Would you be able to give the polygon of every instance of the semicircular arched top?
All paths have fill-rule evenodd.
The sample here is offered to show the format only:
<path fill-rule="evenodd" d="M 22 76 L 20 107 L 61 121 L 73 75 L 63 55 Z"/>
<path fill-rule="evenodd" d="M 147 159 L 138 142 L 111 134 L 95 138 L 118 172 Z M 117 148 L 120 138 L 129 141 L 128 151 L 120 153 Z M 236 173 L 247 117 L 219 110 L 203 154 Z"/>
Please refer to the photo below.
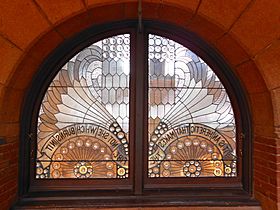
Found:
<path fill-rule="evenodd" d="M 94 43 L 79 52 L 64 65 L 54 78 L 48 88 L 41 103 L 38 119 L 37 130 L 37 147 L 36 178 L 127 178 L 129 161 L 129 124 L 129 106 L 130 96 L 138 98 L 134 93 L 130 95 L 130 60 L 135 58 L 130 58 L 130 34 L 122 34 L 104 39 Z M 149 110 L 148 129 L 149 142 L 148 155 L 148 177 L 198 177 L 237 176 L 236 167 L 236 130 L 234 114 L 231 103 L 225 88 L 217 76 L 203 60 L 187 48 L 172 40 L 159 36 L 150 34 L 148 42 L 148 61 L 149 65 L 148 82 L 149 89 L 148 106 Z"/>

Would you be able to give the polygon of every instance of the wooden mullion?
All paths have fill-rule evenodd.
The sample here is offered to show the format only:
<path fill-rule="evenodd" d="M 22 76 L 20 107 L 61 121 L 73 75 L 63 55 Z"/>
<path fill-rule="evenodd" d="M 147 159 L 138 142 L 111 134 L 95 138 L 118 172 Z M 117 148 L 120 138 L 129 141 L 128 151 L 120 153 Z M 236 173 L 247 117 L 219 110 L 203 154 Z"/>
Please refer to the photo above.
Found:
<path fill-rule="evenodd" d="M 145 62 L 146 64 L 145 50 L 144 41 L 145 43 L 144 33 L 137 32 L 136 36 L 135 59 L 135 114 L 135 141 L 134 154 L 135 160 L 134 165 L 135 163 L 134 171 L 135 169 L 134 178 L 134 195 L 141 195 L 143 191 L 143 175 L 144 163 L 143 159 L 144 155 L 144 146 L 145 132 L 144 128 L 145 120 L 145 107 L 146 101 L 145 97 L 146 93 L 145 87 L 146 75 L 146 71 Z"/>

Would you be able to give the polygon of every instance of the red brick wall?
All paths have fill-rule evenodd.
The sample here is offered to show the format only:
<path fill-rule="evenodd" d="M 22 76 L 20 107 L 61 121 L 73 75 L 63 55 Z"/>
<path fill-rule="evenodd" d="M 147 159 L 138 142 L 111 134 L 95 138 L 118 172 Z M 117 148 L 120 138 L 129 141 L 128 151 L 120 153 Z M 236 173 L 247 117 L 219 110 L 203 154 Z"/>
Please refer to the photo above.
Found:
<path fill-rule="evenodd" d="M 264 209 L 277 209 L 277 205 L 280 201 L 280 170 L 278 166 L 280 162 L 280 149 L 278 129 L 280 122 L 280 82 L 279 78 L 280 72 L 280 0 L 237 0 L 233 1 L 219 0 L 143 0 L 143 18 L 159 20 L 173 23 L 196 33 L 219 51 L 223 55 L 242 82 L 247 93 L 252 112 L 254 135 L 254 181 L 255 195 L 262 203 Z M 16 0 L 12 1 L 0 0 L 0 7 L 0 135 L 6 139 L 7 145 L 0 145 L 0 206 L 7 208 L 16 198 L 19 131 L 19 118 L 25 92 L 40 64 L 49 53 L 62 41 L 93 24 L 104 23 L 110 21 L 130 19 L 137 17 L 137 0 L 74 0 L 70 2 L 63 0 Z"/>
<path fill-rule="evenodd" d="M 15 195 L 17 191 L 17 185 L 18 163 L 18 144 L 16 143 L 10 143 L 0 147 L 0 185 L 1 183 L 0 190 L 0 209 L 8 209 L 8 208 L 12 202 L 13 203 L 15 199 Z"/>

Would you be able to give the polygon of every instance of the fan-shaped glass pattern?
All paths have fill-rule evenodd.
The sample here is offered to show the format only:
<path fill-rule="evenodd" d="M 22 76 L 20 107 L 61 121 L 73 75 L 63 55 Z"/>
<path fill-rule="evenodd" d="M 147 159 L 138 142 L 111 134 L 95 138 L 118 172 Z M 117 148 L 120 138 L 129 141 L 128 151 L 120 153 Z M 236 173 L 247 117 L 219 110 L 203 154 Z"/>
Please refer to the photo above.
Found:
<path fill-rule="evenodd" d="M 148 151 L 148 176 L 152 178 L 157 177 L 233 177 L 237 176 L 236 139 L 236 131 L 234 115 L 230 101 L 225 89 L 219 79 L 211 69 L 201 58 L 185 47 L 169 39 L 154 35 L 149 35 L 149 104 Z"/>
<path fill-rule="evenodd" d="M 127 178 L 129 173 L 129 100 L 130 54 L 130 37 L 128 33 L 104 39 L 93 44 L 79 52 L 65 64 L 57 74 L 47 89 L 40 107 L 37 130 L 36 179 L 83 178 Z M 148 44 L 148 61 L 149 65 L 148 76 L 149 95 L 148 100 L 148 178 L 169 177 L 237 177 L 236 139 L 236 130 L 234 114 L 229 98 L 224 87 L 217 76 L 203 60 L 187 48 L 169 39 L 155 35 L 149 35 Z M 133 92 L 132 97 L 136 97 Z"/>
<path fill-rule="evenodd" d="M 55 77 L 46 92 L 41 105 L 38 120 L 36 174 L 36 179 L 55 178 L 128 178 L 129 136 L 129 85 L 130 63 L 130 38 L 129 34 L 125 34 L 104 39 L 89 46 L 78 53 L 64 65 Z"/>

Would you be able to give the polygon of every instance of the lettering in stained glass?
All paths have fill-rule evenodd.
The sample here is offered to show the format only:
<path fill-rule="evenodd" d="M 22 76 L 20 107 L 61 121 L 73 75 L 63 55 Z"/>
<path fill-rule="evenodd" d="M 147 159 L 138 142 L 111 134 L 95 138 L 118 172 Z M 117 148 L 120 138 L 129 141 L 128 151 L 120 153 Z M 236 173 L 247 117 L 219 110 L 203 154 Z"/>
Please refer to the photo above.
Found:
<path fill-rule="evenodd" d="M 130 63 L 130 38 L 129 34 L 124 34 L 104 39 L 93 44 L 79 52 L 64 65 L 54 78 L 46 92 L 41 105 L 38 120 L 37 133 L 36 179 L 81 178 L 128 178 L 129 146 L 129 85 Z"/>
<path fill-rule="evenodd" d="M 236 138 L 236 131 L 234 115 L 230 101 L 225 89 L 219 79 L 210 67 L 199 57 L 187 48 L 169 39 L 160 36 L 149 34 L 149 123 L 148 134 L 149 138 L 148 159 L 148 176 L 152 178 L 167 177 L 237 177 Z"/>
<path fill-rule="evenodd" d="M 36 179 L 81 178 L 127 178 L 129 173 L 129 86 L 130 64 L 130 37 L 128 33 L 104 39 L 89 46 L 78 53 L 65 64 L 57 74 L 47 89 L 40 108 L 37 128 Z M 149 69 L 148 82 L 149 86 L 148 153 L 148 176 L 152 178 L 169 177 L 237 177 L 236 139 L 236 130 L 234 114 L 228 94 L 217 76 L 209 66 L 198 56 L 182 45 L 164 37 L 149 34 L 148 57 Z"/>

